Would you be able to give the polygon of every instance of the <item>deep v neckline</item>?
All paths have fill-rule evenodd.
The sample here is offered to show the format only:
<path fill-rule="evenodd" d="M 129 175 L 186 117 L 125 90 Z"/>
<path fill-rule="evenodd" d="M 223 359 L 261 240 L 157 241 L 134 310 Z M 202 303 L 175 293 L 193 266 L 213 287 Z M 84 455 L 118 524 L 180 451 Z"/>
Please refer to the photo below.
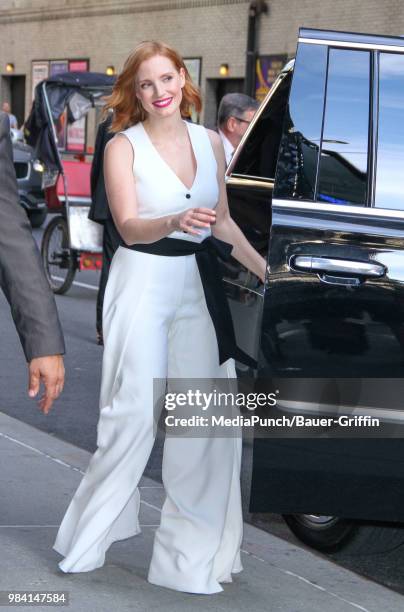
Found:
<path fill-rule="evenodd" d="M 194 188 L 198 176 L 199 170 L 199 164 L 191 132 L 193 131 L 189 129 L 187 121 L 183 120 L 186 126 L 191 147 L 196 164 L 196 169 L 193 181 L 190 187 L 186 186 L 176 173 L 161 155 L 153 143 L 147 131 L 142 122 L 140 123 L 147 139 L 155 154 L 182 186 L 185 189 L 189 192 Z"/>

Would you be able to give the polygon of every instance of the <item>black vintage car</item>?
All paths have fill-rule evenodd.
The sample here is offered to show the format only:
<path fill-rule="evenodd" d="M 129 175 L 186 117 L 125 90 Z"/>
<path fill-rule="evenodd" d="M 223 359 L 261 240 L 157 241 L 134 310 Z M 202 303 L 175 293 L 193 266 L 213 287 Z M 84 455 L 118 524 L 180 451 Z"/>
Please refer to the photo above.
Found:
<path fill-rule="evenodd" d="M 404 38 L 304 29 L 300 30 L 296 57 L 283 70 L 259 110 L 234 155 L 226 174 L 230 212 L 252 243 L 267 258 L 268 270 L 265 288 L 233 259 L 225 269 L 225 281 L 240 346 L 258 361 L 258 370 L 244 373 L 258 379 L 288 382 L 296 395 L 282 407 L 286 414 L 368 415 L 381 420 L 384 434 L 369 436 L 355 430 L 349 435 L 325 428 L 319 434 L 255 437 L 250 512 L 280 512 L 300 539 L 319 549 L 332 550 L 358 542 L 364 551 L 375 545 L 382 549 L 404 542 L 404 448 L 403 431 L 404 317 Z M 310 387 L 318 389 L 315 401 L 302 392 Z"/>
<path fill-rule="evenodd" d="M 44 193 L 42 187 L 42 179 L 44 168 L 43 164 L 36 158 L 32 147 L 15 138 L 13 141 L 13 160 L 17 179 L 20 204 L 25 210 L 30 220 L 32 227 L 40 227 L 45 220 L 47 213 L 47 208 Z"/>

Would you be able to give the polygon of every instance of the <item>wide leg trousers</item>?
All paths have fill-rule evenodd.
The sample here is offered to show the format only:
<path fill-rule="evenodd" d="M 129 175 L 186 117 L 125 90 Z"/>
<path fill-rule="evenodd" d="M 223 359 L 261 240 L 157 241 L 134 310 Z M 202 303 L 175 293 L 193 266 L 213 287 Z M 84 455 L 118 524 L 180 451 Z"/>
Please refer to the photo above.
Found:
<path fill-rule="evenodd" d="M 63 518 L 53 548 L 65 557 L 58 565 L 65 572 L 86 572 L 102 566 L 110 543 L 140 534 L 139 518 L 140 495 L 138 485 L 153 447 L 153 379 L 236 377 L 234 361 L 230 359 L 220 366 L 216 335 L 206 304 L 202 285 L 194 255 L 174 257 L 147 254 L 119 247 L 113 258 L 105 294 L 103 315 L 104 347 L 100 401 L 100 415 L 97 427 L 97 448 Z M 150 583 L 186 592 L 213 593 L 224 591 L 219 582 L 232 582 L 231 574 L 242 570 L 240 551 L 243 529 L 240 482 L 242 440 L 240 435 L 231 437 L 166 437 L 163 454 L 162 475 L 166 496 L 162 509 L 160 526 L 156 529 L 148 579 Z"/>

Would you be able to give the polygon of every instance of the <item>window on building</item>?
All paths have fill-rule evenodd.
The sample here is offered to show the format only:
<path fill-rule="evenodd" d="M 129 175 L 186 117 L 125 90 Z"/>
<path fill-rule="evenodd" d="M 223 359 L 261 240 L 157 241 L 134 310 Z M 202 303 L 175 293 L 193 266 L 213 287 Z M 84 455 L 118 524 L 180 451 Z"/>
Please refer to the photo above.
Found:
<path fill-rule="evenodd" d="M 377 161 L 375 200 L 375 206 L 381 208 L 404 210 L 404 192 L 402 180 L 404 165 L 404 56 L 390 53 L 381 53 L 379 57 L 379 111 L 378 134 Z"/>

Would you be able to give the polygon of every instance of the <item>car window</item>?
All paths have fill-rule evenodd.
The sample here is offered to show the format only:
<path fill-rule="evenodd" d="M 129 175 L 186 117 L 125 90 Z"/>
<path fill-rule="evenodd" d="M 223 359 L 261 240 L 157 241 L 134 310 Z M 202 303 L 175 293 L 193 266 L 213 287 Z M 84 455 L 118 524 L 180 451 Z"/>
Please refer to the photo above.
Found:
<path fill-rule="evenodd" d="M 274 197 L 291 199 L 314 200 L 336 204 L 366 205 L 368 178 L 368 150 L 370 94 L 370 52 L 364 51 L 329 48 L 325 45 L 312 45 L 303 43 L 299 45 L 289 103 L 285 118 L 274 189 Z"/>
<path fill-rule="evenodd" d="M 322 124 L 327 64 L 327 45 L 313 45 L 303 43 L 299 45 L 295 63 L 293 79 L 289 102 L 285 116 L 279 160 L 277 166 L 274 193 L 274 197 L 313 200 L 315 195 L 315 188 Z"/>
<path fill-rule="evenodd" d="M 366 51 L 339 49 L 330 49 L 329 57 L 324 119 L 316 200 L 334 203 L 365 205 L 367 196 L 369 120 L 370 82 L 370 53 Z"/>
<path fill-rule="evenodd" d="M 291 80 L 291 73 L 288 72 L 256 122 L 237 160 L 234 168 L 232 174 L 257 177 L 274 180 L 275 175 L 275 171 L 282 131 L 282 125 L 288 98 Z"/>
<path fill-rule="evenodd" d="M 379 57 L 379 110 L 378 133 L 377 162 L 375 198 L 375 207 L 404 210 L 404 190 L 403 186 L 404 152 L 404 56 L 390 53 L 381 53 Z"/>

